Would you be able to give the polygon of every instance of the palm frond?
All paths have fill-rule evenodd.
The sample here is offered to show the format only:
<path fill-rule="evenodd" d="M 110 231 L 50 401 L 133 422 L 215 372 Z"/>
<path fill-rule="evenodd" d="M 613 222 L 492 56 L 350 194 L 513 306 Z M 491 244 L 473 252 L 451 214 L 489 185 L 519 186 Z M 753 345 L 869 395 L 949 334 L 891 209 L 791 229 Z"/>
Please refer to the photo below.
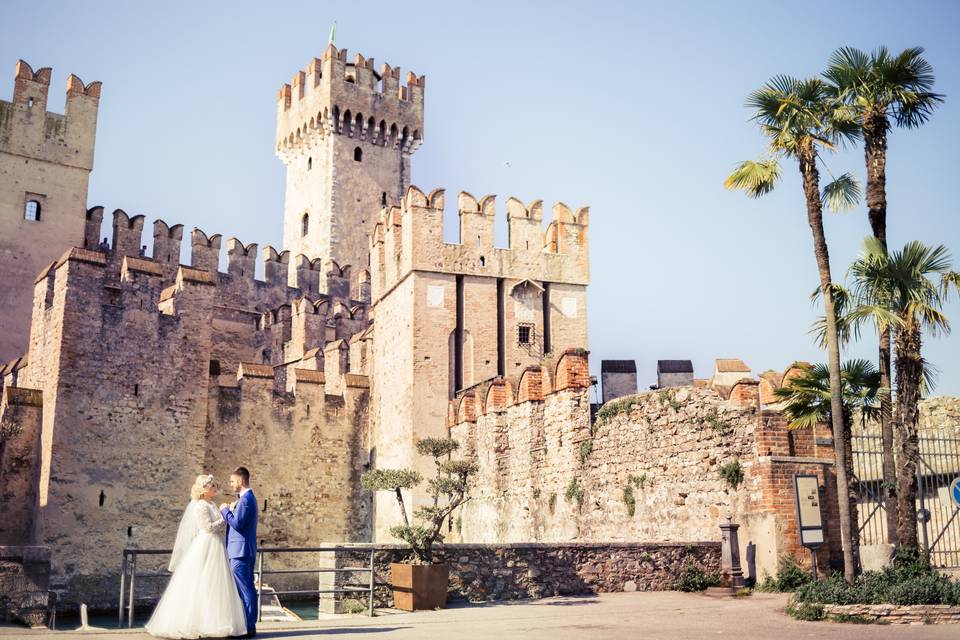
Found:
<path fill-rule="evenodd" d="M 749 197 L 756 198 L 771 192 L 781 175 L 780 163 L 774 158 L 766 160 L 741 162 L 724 182 L 725 188 L 732 190 L 743 190 Z"/>
<path fill-rule="evenodd" d="M 862 190 L 861 183 L 850 173 L 844 173 L 823 187 L 821 196 L 822 204 L 833 212 L 850 211 L 858 205 L 862 197 Z"/>

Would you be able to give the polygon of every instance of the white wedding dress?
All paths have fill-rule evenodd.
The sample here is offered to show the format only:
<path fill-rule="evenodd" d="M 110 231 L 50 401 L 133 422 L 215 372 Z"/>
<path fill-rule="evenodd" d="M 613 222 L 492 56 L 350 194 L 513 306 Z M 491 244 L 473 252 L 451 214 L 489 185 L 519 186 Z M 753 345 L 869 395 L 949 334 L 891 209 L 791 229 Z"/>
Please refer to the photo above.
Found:
<path fill-rule="evenodd" d="M 247 633 L 244 611 L 229 564 L 225 548 L 226 522 L 214 505 L 205 500 L 193 500 L 187 507 L 180 525 L 170 567 L 173 574 L 163 595 L 145 628 L 151 635 L 164 638 L 183 639 L 236 636 Z"/>

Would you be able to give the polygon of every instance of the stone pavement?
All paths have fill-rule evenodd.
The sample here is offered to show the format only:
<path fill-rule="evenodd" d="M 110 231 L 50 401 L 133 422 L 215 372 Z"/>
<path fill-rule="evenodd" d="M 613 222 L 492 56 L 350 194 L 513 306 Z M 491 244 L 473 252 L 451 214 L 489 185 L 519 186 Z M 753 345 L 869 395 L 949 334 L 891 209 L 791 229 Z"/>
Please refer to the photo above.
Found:
<path fill-rule="evenodd" d="M 295 640 L 333 637 L 388 640 L 403 640 L 425 638 L 455 638 L 462 640 L 527 638 L 537 640 L 640 638 L 647 640 L 674 640 L 710 637 L 774 640 L 828 637 L 832 640 L 886 639 L 909 640 L 913 638 L 956 640 L 960 635 L 960 627 L 953 625 L 884 626 L 795 621 L 782 613 L 786 598 L 782 595 L 758 594 L 742 599 L 714 599 L 702 595 L 671 592 L 602 594 L 598 596 L 549 598 L 541 600 L 458 607 L 440 611 L 409 613 L 386 612 L 372 620 L 361 615 L 292 624 L 275 623 L 263 626 L 258 637 L 265 639 Z M 141 640 L 151 638 L 141 631 L 70 632 L 32 631 L 0 626 L 0 640 L 89 640 Z"/>

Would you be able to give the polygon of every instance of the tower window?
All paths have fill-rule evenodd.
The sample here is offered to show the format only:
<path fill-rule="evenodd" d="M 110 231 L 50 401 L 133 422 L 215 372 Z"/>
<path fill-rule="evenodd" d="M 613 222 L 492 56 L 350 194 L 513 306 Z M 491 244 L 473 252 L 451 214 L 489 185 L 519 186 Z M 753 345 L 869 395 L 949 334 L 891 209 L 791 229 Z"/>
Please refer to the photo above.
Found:
<path fill-rule="evenodd" d="M 27 200 L 24 211 L 24 219 L 30 221 L 39 221 L 41 214 L 41 206 L 38 200 Z"/>
<path fill-rule="evenodd" d="M 359 146 L 354 149 L 354 160 L 358 162 L 362 162 L 362 150 Z"/>
<path fill-rule="evenodd" d="M 527 323 L 518 325 L 518 343 L 521 345 L 529 345 L 533 343 L 534 332 L 534 328 L 532 324 L 525 324 Z"/>
<path fill-rule="evenodd" d="M 386 192 L 382 192 L 380 202 L 381 206 L 386 206 L 387 204 L 387 196 Z"/>
<path fill-rule="evenodd" d="M 308 158 L 307 167 L 307 171 L 313 170 L 312 169 L 312 157 L 310 157 Z"/>
<path fill-rule="evenodd" d="M 301 230 L 301 234 L 304 238 L 308 234 L 309 228 L 309 216 L 306 212 L 302 218 Z"/>

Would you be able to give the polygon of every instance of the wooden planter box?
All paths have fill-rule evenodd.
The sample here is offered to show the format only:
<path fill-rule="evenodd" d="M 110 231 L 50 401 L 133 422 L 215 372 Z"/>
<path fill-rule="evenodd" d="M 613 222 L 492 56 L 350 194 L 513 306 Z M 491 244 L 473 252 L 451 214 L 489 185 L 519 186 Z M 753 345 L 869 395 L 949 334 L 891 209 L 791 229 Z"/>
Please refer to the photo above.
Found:
<path fill-rule="evenodd" d="M 424 610 L 430 610 L 445 607 L 449 578 L 449 567 L 445 564 L 418 565 L 399 563 L 391 563 L 391 576 L 393 591 L 394 607 L 405 611 Z"/>

